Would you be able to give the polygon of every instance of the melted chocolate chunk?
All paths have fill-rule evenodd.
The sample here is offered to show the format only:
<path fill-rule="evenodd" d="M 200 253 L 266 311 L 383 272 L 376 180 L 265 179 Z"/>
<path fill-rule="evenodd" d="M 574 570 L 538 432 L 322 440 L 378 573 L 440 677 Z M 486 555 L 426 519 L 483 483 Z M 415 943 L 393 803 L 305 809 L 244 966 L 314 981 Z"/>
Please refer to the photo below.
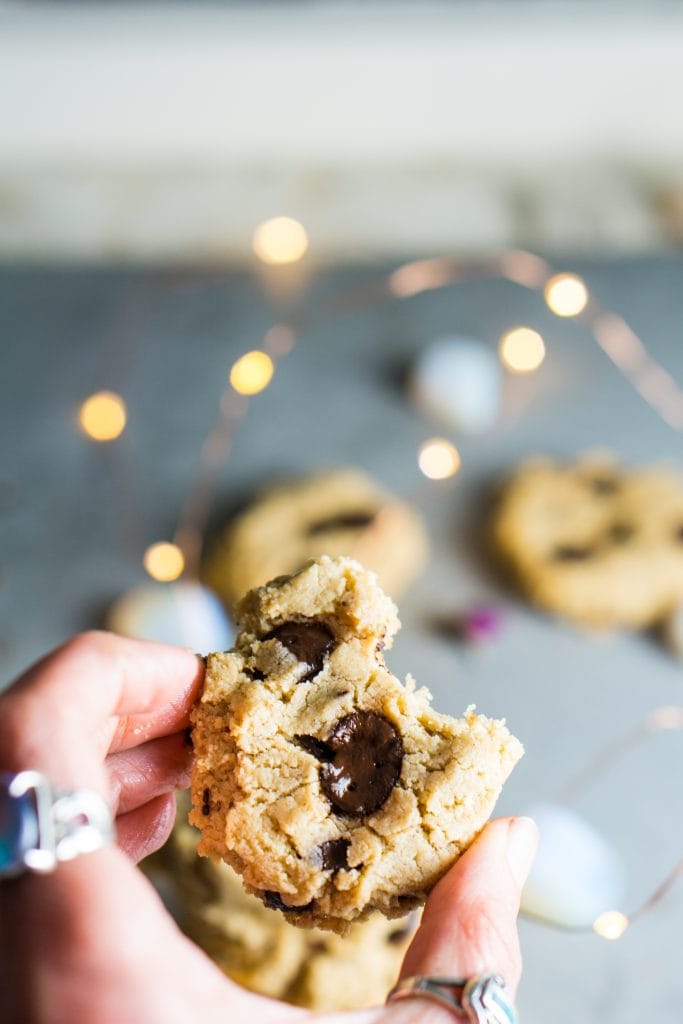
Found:
<path fill-rule="evenodd" d="M 347 855 L 350 844 L 350 840 L 340 838 L 335 840 L 325 841 L 315 851 L 314 858 L 315 864 L 323 870 L 336 870 L 348 867 Z"/>
<path fill-rule="evenodd" d="M 322 788 L 334 808 L 341 814 L 364 816 L 374 813 L 384 804 L 400 777 L 403 754 L 403 745 L 400 735 L 389 720 L 374 711 L 355 711 L 338 720 L 326 742 L 332 754 L 332 759 L 323 763 L 320 772 Z"/>
<path fill-rule="evenodd" d="M 315 737 L 307 735 L 296 735 L 293 740 L 302 748 L 322 762 L 327 762 L 331 761 L 333 757 L 333 753 L 330 747 L 323 741 Z"/>
<path fill-rule="evenodd" d="M 621 544 L 626 542 L 632 538 L 635 533 L 635 528 L 627 522 L 615 522 L 610 526 L 608 533 L 609 541 L 616 544 Z"/>
<path fill-rule="evenodd" d="M 599 496 L 606 496 L 614 494 L 618 492 L 620 488 L 620 483 L 617 477 L 606 475 L 602 475 L 591 478 L 588 482 L 592 493 Z"/>
<path fill-rule="evenodd" d="M 584 546 L 574 545 L 559 545 L 552 551 L 552 558 L 556 561 L 582 561 L 590 559 L 594 554 L 595 549 L 589 545 Z"/>
<path fill-rule="evenodd" d="M 315 522 L 309 525 L 307 532 L 309 537 L 318 535 L 324 533 L 340 530 L 359 530 L 367 527 L 373 522 L 376 513 L 367 511 L 355 511 L 357 512 L 342 513 L 336 516 Z"/>
<path fill-rule="evenodd" d="M 280 893 L 276 891 L 264 891 L 263 896 L 264 903 L 268 908 L 285 912 L 303 912 L 311 909 L 313 905 L 313 899 L 307 904 L 298 906 L 294 906 L 285 904 Z"/>
<path fill-rule="evenodd" d="M 335 636 L 326 624 L 313 620 L 302 622 L 287 622 L 273 630 L 265 639 L 275 639 L 294 655 L 306 669 L 298 680 L 299 684 L 310 681 L 322 671 L 325 659 L 334 647 Z"/>

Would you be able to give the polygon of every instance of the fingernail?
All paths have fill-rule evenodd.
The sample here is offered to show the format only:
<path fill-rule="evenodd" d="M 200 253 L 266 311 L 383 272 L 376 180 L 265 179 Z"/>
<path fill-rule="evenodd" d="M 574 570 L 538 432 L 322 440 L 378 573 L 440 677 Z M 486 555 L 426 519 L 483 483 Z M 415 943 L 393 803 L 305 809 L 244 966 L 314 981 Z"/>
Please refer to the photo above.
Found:
<path fill-rule="evenodd" d="M 538 829 L 534 821 L 527 817 L 518 817 L 511 819 L 507 841 L 507 859 L 514 878 L 520 889 L 525 883 L 535 857 L 538 843 Z"/>

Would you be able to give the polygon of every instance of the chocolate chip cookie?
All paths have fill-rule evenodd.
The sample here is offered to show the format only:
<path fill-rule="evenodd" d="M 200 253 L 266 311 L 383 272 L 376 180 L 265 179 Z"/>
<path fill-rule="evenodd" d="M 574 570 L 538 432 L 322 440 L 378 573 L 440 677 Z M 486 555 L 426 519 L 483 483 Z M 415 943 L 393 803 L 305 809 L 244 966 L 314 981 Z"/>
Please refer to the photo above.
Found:
<path fill-rule="evenodd" d="M 571 464 L 559 464 L 544 458 L 523 464 L 503 489 L 493 523 L 493 545 L 523 591 L 538 605 L 580 622 L 597 627 L 626 626 L 636 628 L 646 627 L 663 618 L 683 597 L 683 476 L 670 468 L 628 470 L 606 457 L 585 457 Z"/>
<path fill-rule="evenodd" d="M 383 586 L 390 594 L 397 596 L 422 568 L 428 553 L 427 535 L 419 516 L 410 506 L 387 493 L 359 469 L 341 468 L 308 477 L 268 490 L 231 524 L 210 551 L 203 568 L 203 578 L 231 607 L 247 591 L 279 575 L 293 572 L 310 559 L 322 555 L 354 557 L 377 573 Z"/>
<path fill-rule="evenodd" d="M 490 814 L 501 787 L 523 750 L 502 722 L 468 713 L 460 720 L 433 712 L 428 692 L 416 689 L 411 678 L 404 687 L 387 669 L 383 657 L 399 627 L 396 610 L 372 574 L 350 559 L 321 557 L 296 573 L 249 592 L 238 606 L 238 634 L 235 650 L 209 656 L 202 698 L 194 712 L 193 823 L 203 832 L 198 852 L 228 861 L 242 876 L 246 888 L 293 923 L 345 933 L 349 924 L 377 910 L 393 919 L 422 904 L 432 887 L 475 837 Z"/>
<path fill-rule="evenodd" d="M 168 843 L 142 866 L 167 896 L 180 926 L 231 979 L 253 991 L 319 1012 L 350 1010 L 382 1004 L 397 976 L 416 923 L 416 915 L 399 921 L 388 921 L 382 914 L 375 914 L 367 921 L 353 925 L 345 937 L 314 929 L 299 929 L 288 923 L 282 914 L 266 908 L 260 900 L 244 891 L 239 876 L 226 864 L 197 856 L 198 832 L 187 823 L 188 807 L 181 796 L 178 817 Z"/>

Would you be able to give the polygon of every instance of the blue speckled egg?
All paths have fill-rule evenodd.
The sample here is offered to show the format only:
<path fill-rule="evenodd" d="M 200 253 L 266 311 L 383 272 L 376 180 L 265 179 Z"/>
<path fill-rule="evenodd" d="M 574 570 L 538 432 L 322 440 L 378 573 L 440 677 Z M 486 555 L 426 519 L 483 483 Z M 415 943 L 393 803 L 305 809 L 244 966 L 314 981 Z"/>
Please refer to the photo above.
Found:
<path fill-rule="evenodd" d="M 501 367 L 493 349 L 481 342 L 470 338 L 453 336 L 440 338 L 422 350 L 413 368 L 411 388 L 414 399 L 422 411 L 441 420 L 452 428 L 473 434 L 485 432 L 495 425 L 499 411 L 502 377 Z"/>
<path fill-rule="evenodd" d="M 623 895 L 624 871 L 620 856 L 596 828 L 568 807 L 544 803 L 533 808 L 529 812 L 539 826 L 540 840 L 538 854 L 523 892 L 521 908 L 523 912 L 567 927 L 590 926 L 601 912 L 617 908 Z"/>
<path fill-rule="evenodd" d="M 182 580 L 169 583 L 149 582 L 138 586 L 125 593 L 112 605 L 107 617 L 107 627 L 116 633 L 139 639 L 146 639 L 188 647 L 201 654 L 228 649 L 233 642 L 234 632 L 221 603 L 210 589 L 196 582 Z"/>

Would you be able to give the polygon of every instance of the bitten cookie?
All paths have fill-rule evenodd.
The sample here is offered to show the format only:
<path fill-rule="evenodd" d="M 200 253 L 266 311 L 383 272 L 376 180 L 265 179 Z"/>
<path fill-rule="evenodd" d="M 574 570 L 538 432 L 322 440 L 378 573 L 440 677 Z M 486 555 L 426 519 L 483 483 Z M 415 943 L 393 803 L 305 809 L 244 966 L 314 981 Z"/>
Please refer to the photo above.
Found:
<path fill-rule="evenodd" d="M 416 915 L 400 921 L 388 921 L 382 914 L 375 914 L 367 921 L 353 925 L 345 937 L 314 929 L 301 929 L 287 923 L 282 914 L 267 909 L 259 899 L 245 892 L 238 875 L 226 864 L 196 855 L 199 833 L 186 822 L 188 808 L 181 796 L 175 826 L 167 844 L 143 865 L 154 881 L 162 878 L 163 889 L 184 932 L 198 944 L 230 978 L 252 991 L 320 1012 L 351 1010 L 382 1004 L 399 974 L 401 963 L 416 923 Z"/>
<path fill-rule="evenodd" d="M 227 861 L 241 874 L 246 888 L 295 923 L 344 933 L 350 923 L 378 910 L 392 919 L 422 904 L 432 887 L 471 842 L 490 815 L 502 785 L 523 750 L 502 722 L 469 713 L 459 720 L 432 711 L 427 690 L 415 690 L 411 679 L 405 687 L 387 670 L 383 656 L 399 627 L 395 606 L 381 591 L 375 576 L 350 559 L 322 557 L 290 577 L 283 577 L 247 594 L 238 607 L 238 636 L 235 650 L 209 656 L 202 697 L 193 714 L 195 755 L 192 822 L 203 832 L 198 852 Z"/>
<path fill-rule="evenodd" d="M 683 597 L 683 477 L 670 469 L 625 470 L 605 457 L 585 457 L 572 464 L 559 464 L 545 458 L 524 463 L 504 487 L 493 523 L 493 545 L 523 591 L 539 606 L 589 625 L 599 627 L 625 626 L 636 628 L 647 627 L 665 616 Z"/>
<path fill-rule="evenodd" d="M 387 493 L 359 469 L 341 468 L 308 477 L 268 490 L 231 524 L 210 551 L 203 568 L 203 578 L 231 607 L 249 590 L 279 575 L 294 572 L 310 559 L 322 555 L 354 557 L 377 573 L 384 588 L 392 595 L 397 596 L 419 572 L 427 558 L 428 544 L 426 532 L 419 516 L 410 506 Z"/>

